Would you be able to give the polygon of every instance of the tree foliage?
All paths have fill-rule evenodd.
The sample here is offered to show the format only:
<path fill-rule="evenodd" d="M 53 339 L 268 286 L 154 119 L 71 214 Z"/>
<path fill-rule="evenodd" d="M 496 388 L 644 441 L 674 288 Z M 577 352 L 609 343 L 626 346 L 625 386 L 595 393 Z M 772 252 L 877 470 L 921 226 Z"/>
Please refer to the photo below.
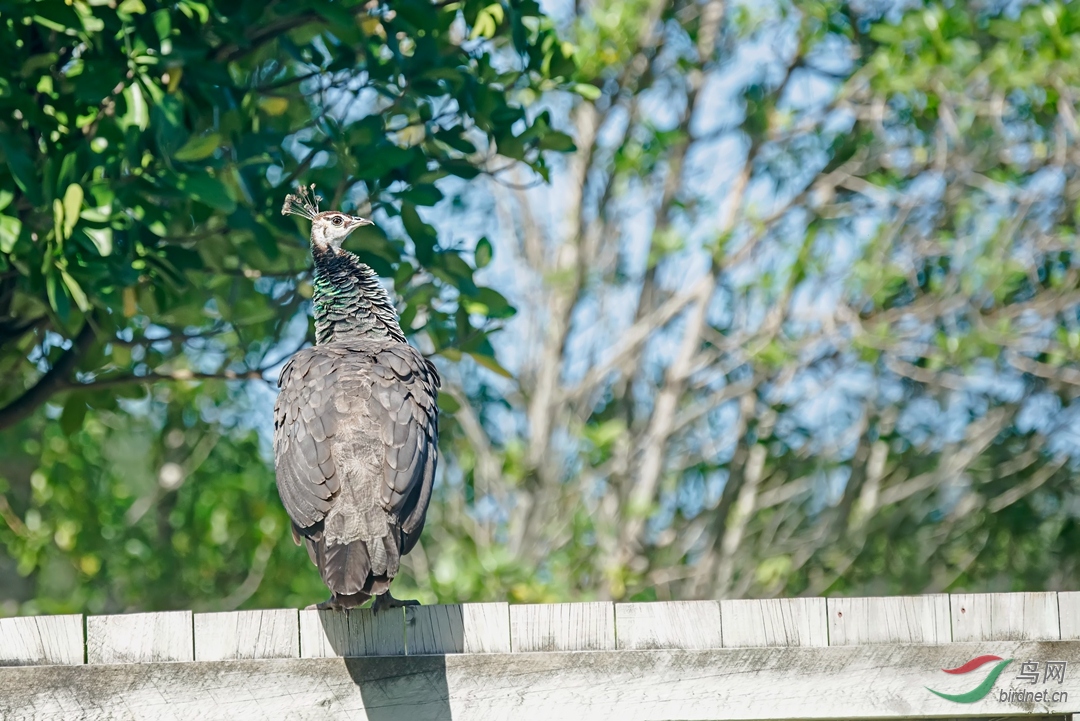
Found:
<path fill-rule="evenodd" d="M 403 319 L 424 351 L 442 356 L 442 470 L 426 530 L 397 584 L 426 601 L 678 598 L 1077 587 L 1076 395 L 1080 382 L 1080 259 L 1077 255 L 1080 3 L 854 3 L 823 1 L 591 0 L 542 18 L 534 4 L 385 5 L 312 2 L 254 8 L 180 3 L 170 12 L 129 0 L 113 11 L 75 1 L 60 17 L 31 16 L 41 5 L 0 5 L 0 153 L 0 362 L 14 380 L 0 395 L 0 525 L 14 610 L 300 605 L 321 598 L 319 579 L 287 536 L 261 437 L 267 371 L 306 340 L 306 250 L 300 227 L 276 215 L 284 185 L 315 181 L 331 201 L 375 212 L 379 225 L 355 244 L 404 298 Z"/>
<path fill-rule="evenodd" d="M 295 182 L 315 183 L 330 205 L 374 214 L 380 223 L 355 236 L 362 259 L 393 281 L 404 298 L 403 321 L 435 355 L 473 354 L 494 367 L 488 334 L 511 310 L 498 292 L 475 283 L 471 266 L 451 242 L 440 243 L 422 210 L 443 200 L 442 180 L 493 173 L 509 161 L 546 173 L 542 150 L 565 143 L 543 114 L 528 114 L 520 101 L 557 84 L 573 65 L 535 3 L 330 2 L 79 2 L 7 2 L 0 4 L 0 364 L 0 429 L 8 429 L 3 477 L 4 538 L 22 573 L 36 573 L 57 550 L 75 559 L 75 581 L 102 580 L 94 594 L 81 595 L 73 604 L 181 604 L 213 592 L 261 553 L 260 535 L 283 536 L 283 517 L 274 508 L 269 473 L 250 433 L 229 429 L 237 396 L 215 383 L 167 386 L 192 379 L 272 379 L 271 370 L 308 339 L 305 305 L 311 293 L 306 229 L 279 214 L 283 196 Z M 232 561 L 191 556 L 216 545 L 204 533 L 237 540 Z M 182 587 L 151 592 L 152 581 L 180 574 Z M 192 472 L 201 480 L 188 497 L 181 486 Z M 250 524 L 238 537 L 224 529 Z"/>

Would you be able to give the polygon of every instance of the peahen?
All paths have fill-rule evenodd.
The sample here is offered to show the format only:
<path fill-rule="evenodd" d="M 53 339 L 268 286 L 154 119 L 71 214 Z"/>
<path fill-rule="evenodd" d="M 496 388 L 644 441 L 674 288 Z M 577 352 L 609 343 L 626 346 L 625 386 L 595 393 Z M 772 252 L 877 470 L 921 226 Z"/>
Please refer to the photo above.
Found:
<path fill-rule="evenodd" d="M 317 344 L 294 354 L 281 371 L 275 414 L 274 450 L 278 492 L 292 522 L 294 541 L 303 543 L 332 595 L 318 608 L 350 608 L 375 596 L 375 610 L 416 603 L 392 598 L 389 585 L 398 571 L 401 557 L 412 549 L 421 534 L 431 494 L 437 459 L 438 416 L 436 402 L 440 379 L 435 366 L 405 341 L 394 306 L 373 270 L 341 246 L 352 231 L 372 221 L 336 211 L 320 212 L 314 193 L 301 186 L 297 195 L 287 195 L 282 212 L 311 219 L 311 247 L 315 268 L 313 302 Z"/>

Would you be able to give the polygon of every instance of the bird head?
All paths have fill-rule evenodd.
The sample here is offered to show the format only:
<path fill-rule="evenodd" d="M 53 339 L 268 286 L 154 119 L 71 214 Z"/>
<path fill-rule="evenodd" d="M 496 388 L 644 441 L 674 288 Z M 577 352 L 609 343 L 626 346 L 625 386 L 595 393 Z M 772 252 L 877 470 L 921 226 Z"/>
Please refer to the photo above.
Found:
<path fill-rule="evenodd" d="M 344 241 L 353 230 L 364 225 L 371 225 L 373 221 L 357 216 L 353 216 L 337 211 L 329 211 L 317 214 L 312 222 L 311 235 L 311 242 L 321 249 L 331 249 L 339 252 Z"/>
<path fill-rule="evenodd" d="M 338 252 L 346 238 L 359 226 L 374 224 L 371 220 L 337 211 L 319 212 L 318 197 L 314 195 L 314 183 L 308 188 L 300 185 L 297 194 L 287 194 L 282 210 L 283 215 L 295 214 L 312 220 L 311 237 L 312 244 L 324 250 L 328 249 Z"/>

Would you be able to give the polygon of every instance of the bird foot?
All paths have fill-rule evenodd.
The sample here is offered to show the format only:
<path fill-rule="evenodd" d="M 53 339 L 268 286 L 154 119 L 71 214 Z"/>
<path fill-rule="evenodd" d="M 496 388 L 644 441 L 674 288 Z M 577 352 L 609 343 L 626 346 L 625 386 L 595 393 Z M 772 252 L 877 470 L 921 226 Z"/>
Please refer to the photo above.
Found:
<path fill-rule="evenodd" d="M 421 605 L 419 601 L 415 600 L 402 600 L 394 598 L 388 590 L 386 593 L 376 596 L 375 600 L 371 607 L 373 613 L 378 613 L 379 611 L 397 608 L 402 608 L 410 606 L 417 606 Z"/>
<path fill-rule="evenodd" d="M 345 610 L 358 607 L 367 601 L 371 596 L 361 593 L 352 595 L 333 595 L 327 600 L 320 603 L 307 606 L 304 610 Z"/>

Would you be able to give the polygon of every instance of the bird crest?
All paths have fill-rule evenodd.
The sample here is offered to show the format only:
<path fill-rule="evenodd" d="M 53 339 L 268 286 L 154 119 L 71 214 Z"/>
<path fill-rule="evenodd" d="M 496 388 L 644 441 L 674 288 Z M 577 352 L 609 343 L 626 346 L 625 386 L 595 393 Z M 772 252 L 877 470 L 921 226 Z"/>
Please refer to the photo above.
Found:
<path fill-rule="evenodd" d="M 292 214 L 298 215 L 310 220 L 314 220 L 315 216 L 319 214 L 319 198 L 314 194 L 315 185 L 311 183 L 310 187 L 298 186 L 296 194 L 288 194 L 285 199 L 281 214 L 286 215 Z"/>

